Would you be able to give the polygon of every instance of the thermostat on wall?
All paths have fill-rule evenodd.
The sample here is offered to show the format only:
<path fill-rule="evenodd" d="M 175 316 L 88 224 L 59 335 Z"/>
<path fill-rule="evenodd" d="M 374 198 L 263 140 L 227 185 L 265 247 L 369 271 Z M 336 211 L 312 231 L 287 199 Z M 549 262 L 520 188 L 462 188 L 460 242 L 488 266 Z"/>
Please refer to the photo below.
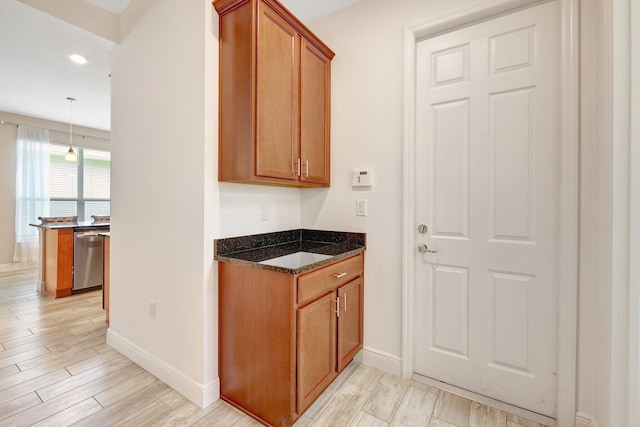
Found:
<path fill-rule="evenodd" d="M 367 169 L 363 169 L 359 170 L 354 170 L 352 173 L 352 187 L 363 187 L 372 186 L 373 180 L 373 174 L 371 170 Z"/>

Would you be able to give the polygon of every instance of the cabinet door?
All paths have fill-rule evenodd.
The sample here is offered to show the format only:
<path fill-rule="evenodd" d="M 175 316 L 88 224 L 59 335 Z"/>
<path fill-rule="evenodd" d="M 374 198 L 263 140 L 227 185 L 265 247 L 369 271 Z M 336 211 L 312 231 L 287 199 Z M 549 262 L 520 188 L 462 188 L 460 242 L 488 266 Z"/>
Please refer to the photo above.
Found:
<path fill-rule="evenodd" d="M 299 98 L 299 51 L 300 37 L 295 29 L 264 3 L 259 2 L 259 18 L 256 95 L 257 99 L 256 148 L 256 175 L 268 177 L 297 180 L 298 160 L 298 150 L 299 116 L 297 99 Z"/>
<path fill-rule="evenodd" d="M 343 286 L 338 289 L 338 296 L 340 303 L 340 314 L 338 318 L 337 347 L 337 356 L 338 372 L 342 371 L 355 355 L 362 348 L 363 342 L 363 279 L 360 277 Z"/>
<path fill-rule="evenodd" d="M 298 358 L 298 384 L 297 409 L 300 414 L 314 401 L 336 376 L 335 362 L 336 300 L 336 294 L 332 293 L 317 300 L 298 310 L 297 350 Z"/>
<path fill-rule="evenodd" d="M 110 308 L 109 304 L 110 300 L 110 237 L 103 237 L 103 286 L 102 290 L 103 300 L 103 309 L 105 310 L 106 318 L 106 323 L 109 324 L 109 318 Z"/>
<path fill-rule="evenodd" d="M 44 258 L 44 271 L 45 291 L 57 298 L 69 296 L 72 292 L 73 280 L 74 244 L 74 232 L 73 228 L 60 228 L 58 229 L 45 229 L 44 234 Z"/>
<path fill-rule="evenodd" d="M 302 39 L 301 52 L 301 145 L 301 181 L 323 184 L 329 184 L 330 170 L 329 148 L 330 134 L 330 59 L 307 40 Z"/>

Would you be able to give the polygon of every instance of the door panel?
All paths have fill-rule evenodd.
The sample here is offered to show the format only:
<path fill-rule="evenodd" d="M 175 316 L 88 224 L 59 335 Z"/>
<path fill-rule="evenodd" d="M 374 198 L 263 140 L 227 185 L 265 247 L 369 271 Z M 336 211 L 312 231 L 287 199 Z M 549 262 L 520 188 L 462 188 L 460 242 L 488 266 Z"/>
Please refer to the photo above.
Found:
<path fill-rule="evenodd" d="M 526 275 L 508 274 L 497 272 L 491 272 L 492 298 L 493 308 L 491 350 L 489 363 L 495 367 L 518 371 L 523 374 L 531 374 L 532 370 L 530 363 L 536 355 L 531 354 L 535 344 L 529 341 L 533 338 L 532 328 L 535 320 L 532 316 L 534 308 L 532 304 L 535 290 L 535 278 Z"/>
<path fill-rule="evenodd" d="M 535 151 L 534 130 L 535 124 L 534 120 L 535 92 L 533 88 L 525 88 L 489 95 L 489 132 L 490 152 L 489 179 L 490 239 L 511 239 L 523 242 L 532 241 L 535 214 L 532 210 L 535 205 L 533 200 L 535 183 L 533 174 L 535 170 L 534 159 Z M 520 126 L 512 126 L 516 122 Z"/>
<path fill-rule="evenodd" d="M 430 336 L 432 340 L 430 344 L 432 350 L 457 357 L 468 358 L 468 270 L 464 268 L 439 265 L 431 270 L 430 281 L 432 285 L 430 298 L 431 326 Z"/>
<path fill-rule="evenodd" d="M 330 175 L 329 166 L 329 150 L 328 143 L 329 139 L 330 85 L 330 60 L 309 42 L 303 39 L 301 53 L 301 134 L 300 138 L 301 144 L 301 181 L 328 184 Z"/>
<path fill-rule="evenodd" d="M 362 348 L 363 342 L 362 317 L 363 309 L 363 279 L 360 277 L 338 289 L 338 296 L 340 303 L 340 316 L 338 317 L 337 350 L 337 360 L 339 373 L 352 360 L 354 355 Z"/>
<path fill-rule="evenodd" d="M 418 42 L 416 53 L 416 220 L 429 226 L 428 234 L 416 234 L 417 243 L 425 243 L 432 252 L 416 252 L 416 268 L 414 336 L 416 373 L 552 417 L 556 412 L 556 280 L 557 268 L 559 147 L 558 100 L 558 32 L 557 3 L 550 2 Z"/>
<path fill-rule="evenodd" d="M 257 131 L 256 175 L 288 179 L 297 177 L 297 156 L 298 110 L 296 104 L 298 97 L 299 37 L 295 29 L 275 12 L 261 2 L 258 11 L 264 16 L 259 21 L 257 77 Z"/>
<path fill-rule="evenodd" d="M 335 310 L 337 305 L 334 292 L 313 302 L 298 310 L 297 319 L 298 323 L 297 338 L 298 370 L 297 374 L 298 382 L 297 408 L 299 413 L 303 412 L 317 397 L 336 376 L 335 361 L 335 349 L 336 317 Z"/>
<path fill-rule="evenodd" d="M 463 99 L 433 105 L 433 160 L 438 167 L 432 169 L 433 195 L 435 202 L 431 207 L 432 215 L 433 233 L 438 236 L 445 236 L 463 238 L 468 238 L 469 212 L 469 188 L 468 184 L 469 166 L 468 160 L 469 142 L 469 99 Z"/>

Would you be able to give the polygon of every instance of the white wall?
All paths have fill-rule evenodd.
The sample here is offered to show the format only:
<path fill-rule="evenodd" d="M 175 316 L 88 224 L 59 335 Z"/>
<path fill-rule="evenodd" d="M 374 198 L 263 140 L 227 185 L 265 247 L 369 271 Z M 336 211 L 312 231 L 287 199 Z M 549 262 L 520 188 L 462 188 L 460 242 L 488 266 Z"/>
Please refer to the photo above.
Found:
<path fill-rule="evenodd" d="M 422 22 L 450 12 L 486 2 L 467 0 L 453 2 L 444 0 L 426 2 L 419 0 L 405 0 L 401 3 L 378 0 L 366 0 L 311 24 L 310 28 L 337 53 L 332 63 L 332 153 L 331 188 L 324 190 L 307 190 L 302 193 L 302 222 L 304 227 L 312 228 L 349 230 L 367 233 L 367 251 L 365 257 L 365 347 L 395 360 L 399 371 L 399 360 L 401 353 L 401 335 L 402 182 L 404 29 L 406 25 Z M 355 191 L 350 184 L 350 172 L 357 168 L 372 168 L 375 182 L 371 190 Z M 357 217 L 355 205 L 358 198 L 368 199 L 368 217 Z"/>
<path fill-rule="evenodd" d="M 640 284 L 640 6 L 637 2 L 630 2 L 631 11 L 630 16 L 630 32 L 631 48 L 629 52 L 631 63 L 630 69 L 631 79 L 630 85 L 631 93 L 630 114 L 631 130 L 630 143 L 631 147 L 630 164 L 631 169 L 630 184 L 630 242 L 630 282 L 629 303 L 630 308 L 629 325 L 629 340 L 630 344 L 629 359 L 629 393 L 627 401 L 628 419 L 628 424 L 632 426 L 640 426 Z"/>
<path fill-rule="evenodd" d="M 401 327 L 403 27 L 486 1 L 404 0 L 400 8 L 397 2 L 367 0 L 309 25 L 337 54 L 332 64 L 332 186 L 328 189 L 290 189 L 217 183 L 217 15 L 208 0 L 190 0 L 186 2 L 135 0 L 123 17 L 122 43 L 112 54 L 113 81 L 112 322 L 108 337 L 139 362 L 196 401 L 206 402 L 217 379 L 216 269 L 212 257 L 213 238 L 303 227 L 367 232 L 365 316 L 365 346 L 399 365 L 401 350 Z M 578 409 L 601 426 L 607 426 L 610 415 L 612 312 L 611 234 L 597 235 L 598 231 L 611 232 L 612 213 L 598 203 L 611 197 L 611 177 L 604 168 L 611 167 L 612 147 L 606 144 L 610 89 L 601 81 L 610 71 L 611 42 L 606 33 L 608 2 L 597 5 L 583 3 L 582 35 L 594 34 L 583 42 L 583 120 L 599 124 L 583 127 L 582 194 L 581 270 L 579 336 Z M 375 185 L 371 190 L 353 191 L 348 180 L 351 169 L 369 167 L 375 172 Z M 369 216 L 355 217 L 355 199 L 368 199 Z M 157 303 L 157 320 L 149 319 L 146 306 L 151 299 Z M 259 222 L 259 210 L 263 204 L 270 209 L 270 222 Z"/>
<path fill-rule="evenodd" d="M 368 0 L 311 24 L 311 28 L 337 53 L 332 65 L 332 187 L 327 190 L 304 191 L 302 195 L 302 222 L 305 227 L 353 229 L 367 233 L 365 305 L 365 346 L 395 358 L 401 355 L 402 154 L 403 27 L 449 13 L 453 9 L 466 8 L 482 2 L 464 1 L 460 2 L 404 0 L 401 4 L 379 0 Z M 612 412 L 612 396 L 625 397 L 626 393 L 612 394 L 612 387 L 627 387 L 624 382 L 612 378 L 612 359 L 615 355 L 613 316 L 621 303 L 620 296 L 627 294 L 629 282 L 622 280 L 623 268 L 611 247 L 617 243 L 619 252 L 624 250 L 624 240 L 620 240 L 622 229 L 618 228 L 618 240 L 612 235 L 612 196 L 625 187 L 616 187 L 626 176 L 618 174 L 618 183 L 613 182 L 613 163 L 611 91 L 612 54 L 615 48 L 625 48 L 626 33 L 619 29 L 616 41 L 611 36 L 612 1 L 581 3 L 582 61 L 582 76 L 581 231 L 580 301 L 577 408 L 590 425 L 608 426 L 610 420 L 619 420 Z M 349 170 L 357 167 L 371 167 L 376 175 L 376 185 L 368 192 L 352 191 L 348 179 Z M 366 198 L 369 202 L 369 217 L 355 217 L 355 198 Z M 618 198 L 617 215 L 624 217 L 624 201 Z M 618 301 L 614 301 L 614 286 L 622 288 L 617 293 Z M 624 64 L 618 63 L 618 71 L 624 75 Z M 616 162 L 625 161 L 619 150 Z"/>
<path fill-rule="evenodd" d="M 121 19 L 121 44 L 112 51 L 112 259 L 111 322 L 107 341 L 198 404 L 205 406 L 217 397 L 217 294 L 213 244 L 215 238 L 295 228 L 300 226 L 300 190 L 217 183 L 217 45 L 218 17 L 209 0 L 169 1 L 134 0 Z M 262 205 L 269 207 L 271 220 L 260 223 L 259 212 Z M 149 301 L 156 302 L 156 320 L 147 315 Z"/>
<path fill-rule="evenodd" d="M 200 2 L 134 1 L 125 13 L 136 19 L 122 29 L 121 45 L 112 50 L 112 164 L 111 243 L 112 267 L 109 342 L 134 359 L 143 357 L 141 365 L 168 382 L 174 377 L 182 379 L 182 384 L 173 385 L 184 394 L 202 397 L 214 379 L 205 376 L 204 324 L 203 296 L 212 283 L 206 281 L 203 239 L 212 237 L 204 235 L 204 210 L 205 182 L 204 151 L 214 141 L 204 139 L 204 9 Z M 156 303 L 156 316 L 153 320 L 148 313 L 149 302 Z M 150 363 L 162 366 L 157 373 Z"/>
<path fill-rule="evenodd" d="M 640 259 L 638 250 L 640 243 L 638 223 L 638 203 L 640 199 L 639 174 L 640 160 L 638 156 L 638 107 L 640 103 L 638 88 L 638 63 L 636 55 L 639 51 L 638 40 L 639 9 L 637 0 L 612 0 L 612 42 L 613 47 L 612 76 L 612 129 L 611 148 L 613 161 L 611 173 L 612 181 L 612 234 L 611 271 L 612 293 L 611 310 L 612 314 L 611 367 L 608 423 L 613 426 L 621 425 L 638 426 L 640 422 L 639 406 L 640 402 L 638 369 L 640 364 L 638 334 L 639 326 L 638 305 L 640 301 Z"/>
<path fill-rule="evenodd" d="M 582 51 L 581 97 L 589 101 L 582 106 L 581 137 L 581 231 L 579 311 L 578 366 L 577 375 L 577 410 L 587 419 L 604 420 L 608 406 L 610 362 L 610 319 L 611 287 L 602 285 L 611 282 L 607 278 L 607 254 L 611 252 L 609 218 L 596 208 L 610 192 L 611 183 L 605 174 L 605 165 L 611 164 L 611 155 L 606 151 L 604 119 L 611 107 L 607 97 L 608 90 L 606 83 L 610 78 L 610 51 L 606 46 L 612 41 L 605 34 L 607 15 L 604 2 L 587 2 L 582 4 L 581 32 L 583 45 L 594 47 Z"/>
<path fill-rule="evenodd" d="M 638 203 L 640 199 L 637 120 L 639 102 L 637 60 L 634 64 L 632 49 L 638 50 L 636 33 L 640 16 L 633 0 L 608 0 L 600 2 L 582 2 L 582 112 L 581 147 L 582 174 L 580 304 L 578 372 L 578 410 L 584 417 L 580 426 L 639 426 L 638 387 L 640 383 L 638 347 L 640 339 L 639 306 L 640 237 L 637 218 Z"/>

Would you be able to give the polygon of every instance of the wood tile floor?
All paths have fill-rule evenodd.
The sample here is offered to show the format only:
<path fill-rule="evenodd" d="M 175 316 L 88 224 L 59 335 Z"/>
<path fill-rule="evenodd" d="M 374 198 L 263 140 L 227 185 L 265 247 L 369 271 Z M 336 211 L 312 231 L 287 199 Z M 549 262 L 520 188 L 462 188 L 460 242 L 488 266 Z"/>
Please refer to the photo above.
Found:
<path fill-rule="evenodd" d="M 57 300 L 36 291 L 37 274 L 32 272 L 0 274 L 0 425 L 15 426 L 225 426 L 260 426 L 255 421 L 220 400 L 202 410 L 105 344 L 106 327 L 100 291 L 89 292 Z M 470 427 L 476 426 L 537 427 L 541 425 L 439 389 L 411 380 L 402 379 L 368 366 L 352 363 L 330 387 L 296 423 L 294 427 L 355 426 L 376 427 L 381 426 Z"/>

